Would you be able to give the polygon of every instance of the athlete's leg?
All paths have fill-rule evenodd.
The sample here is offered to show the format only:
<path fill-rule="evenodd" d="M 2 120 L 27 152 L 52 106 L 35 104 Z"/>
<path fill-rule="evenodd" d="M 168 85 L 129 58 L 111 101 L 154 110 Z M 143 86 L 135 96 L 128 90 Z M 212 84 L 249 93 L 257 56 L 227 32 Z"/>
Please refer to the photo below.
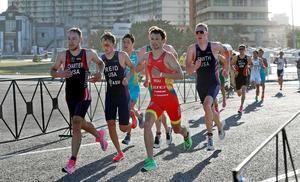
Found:
<path fill-rule="evenodd" d="M 78 116 L 73 116 L 72 119 L 72 142 L 71 140 L 72 147 L 71 145 L 72 155 L 73 157 L 77 157 L 78 152 L 81 144 L 82 135 L 81 134 L 81 126 L 84 119 L 82 117 Z"/>
<path fill-rule="evenodd" d="M 222 103 L 222 107 L 226 107 L 226 100 L 225 89 L 225 85 L 221 85 L 220 90 L 221 88 L 222 98 L 223 98 Z"/>
<path fill-rule="evenodd" d="M 108 119 L 107 124 L 109 130 L 109 134 L 112 141 L 118 153 L 121 153 L 122 152 L 120 146 L 118 139 L 118 137 L 116 129 L 116 121 L 114 120 L 109 120 Z"/>
<path fill-rule="evenodd" d="M 243 85 L 245 86 L 242 86 L 241 93 L 242 97 L 241 98 L 241 106 L 243 107 L 246 96 L 246 94 L 247 86 Z"/>
<path fill-rule="evenodd" d="M 89 133 L 93 135 L 94 137 L 99 138 L 100 136 L 93 124 L 90 122 L 85 121 L 87 120 L 83 120 L 81 124 L 81 129 L 82 129 Z"/>
<path fill-rule="evenodd" d="M 153 138 L 152 127 L 156 119 L 156 117 L 154 113 L 152 112 L 146 112 L 145 116 L 144 133 L 144 139 L 147 155 L 148 158 L 153 158 Z"/>
<path fill-rule="evenodd" d="M 205 122 L 207 130 L 208 133 L 212 133 L 212 124 L 213 118 L 212 107 L 211 107 L 213 103 L 214 99 L 210 96 L 206 96 L 203 104 L 203 108 L 205 113 Z"/>

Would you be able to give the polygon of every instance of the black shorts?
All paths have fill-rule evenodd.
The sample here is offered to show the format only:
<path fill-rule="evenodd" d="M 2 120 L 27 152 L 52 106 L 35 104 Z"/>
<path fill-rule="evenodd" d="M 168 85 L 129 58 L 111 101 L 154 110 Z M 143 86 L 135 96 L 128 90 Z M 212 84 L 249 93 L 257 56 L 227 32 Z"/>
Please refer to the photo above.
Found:
<path fill-rule="evenodd" d="M 277 75 L 278 77 L 282 77 L 284 73 L 283 69 L 281 70 L 277 70 Z"/>
<path fill-rule="evenodd" d="M 106 121 L 111 120 L 116 120 L 116 116 L 118 111 L 119 125 L 128 125 L 129 123 L 130 104 L 130 98 L 129 94 L 119 95 L 111 95 L 106 93 L 105 104 L 105 115 Z"/>
<path fill-rule="evenodd" d="M 215 99 L 219 92 L 220 88 L 220 86 L 218 85 L 213 85 L 205 87 L 201 86 L 197 86 L 198 95 L 199 95 L 202 105 L 203 104 L 206 96 L 210 96 L 214 99 Z"/>
<path fill-rule="evenodd" d="M 236 86 L 236 90 L 240 90 L 242 87 L 243 86 L 247 86 L 248 77 L 246 76 L 247 77 L 243 76 L 239 76 L 239 75 L 235 78 Z"/>
<path fill-rule="evenodd" d="M 74 116 L 79 116 L 83 118 L 84 118 L 91 103 L 91 100 L 82 100 L 70 99 L 66 99 L 66 100 L 68 107 L 71 119 Z"/>

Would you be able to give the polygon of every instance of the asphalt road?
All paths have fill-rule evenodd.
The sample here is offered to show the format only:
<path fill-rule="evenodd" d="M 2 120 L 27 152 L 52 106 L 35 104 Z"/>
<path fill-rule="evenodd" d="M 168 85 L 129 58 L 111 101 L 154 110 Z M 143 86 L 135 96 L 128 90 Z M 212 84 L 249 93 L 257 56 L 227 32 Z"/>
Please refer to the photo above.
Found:
<path fill-rule="evenodd" d="M 173 134 L 173 142 L 169 147 L 164 139 L 160 149 L 154 149 L 154 155 L 159 167 L 154 171 L 147 173 L 140 172 L 145 156 L 143 137 L 143 130 L 138 128 L 133 131 L 131 144 L 128 146 L 122 145 L 127 158 L 115 164 L 112 159 L 116 152 L 110 140 L 107 152 L 102 152 L 99 146 L 94 142 L 94 138 L 90 134 L 83 133 L 82 146 L 78 157 L 77 170 L 71 175 L 66 175 L 60 171 L 65 164 L 70 154 L 70 138 L 60 139 L 58 136 L 59 132 L 20 141 L 2 144 L 0 146 L 0 181 L 232 181 L 232 175 L 231 170 L 241 162 L 270 135 L 300 110 L 300 94 L 298 90 L 298 82 L 292 81 L 284 84 L 283 91 L 279 91 L 278 83 L 267 83 L 264 102 L 254 103 L 255 91 L 251 89 L 247 94 L 245 104 L 245 112 L 241 115 L 236 114 L 241 100 L 235 95 L 229 98 L 226 108 L 221 111 L 221 116 L 225 121 L 226 138 L 220 142 L 217 136 L 217 129 L 214 130 L 215 151 L 206 151 L 206 131 L 204 123 L 202 106 L 197 102 L 182 105 L 183 124 L 189 126 L 193 141 L 192 151 L 187 152 L 183 151 L 182 138 Z M 245 168 L 241 173 L 247 181 L 260 181 L 275 177 L 275 140 L 272 140 Z M 293 159 L 295 163 L 296 169 L 300 169 L 300 117 L 297 117 L 286 129 Z M 284 173 L 281 136 L 279 139 L 279 154 L 280 174 Z M 93 123 L 98 127 L 102 126 L 106 128 L 105 122 L 101 121 Z M 119 137 L 121 141 L 125 135 L 119 132 Z M 290 161 L 288 162 L 289 172 L 291 169 Z"/>

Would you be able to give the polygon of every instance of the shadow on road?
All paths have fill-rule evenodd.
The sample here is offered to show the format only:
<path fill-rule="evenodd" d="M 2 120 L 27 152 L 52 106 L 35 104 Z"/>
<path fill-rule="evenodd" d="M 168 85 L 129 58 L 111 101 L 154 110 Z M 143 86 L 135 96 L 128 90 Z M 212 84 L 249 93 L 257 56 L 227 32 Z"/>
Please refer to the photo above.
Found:
<path fill-rule="evenodd" d="M 228 130 L 232 127 L 236 127 L 244 123 L 245 122 L 238 122 L 241 118 L 241 114 L 235 114 L 225 119 L 225 124 L 224 129 L 227 130 Z"/>
<path fill-rule="evenodd" d="M 194 152 L 205 149 L 205 145 L 198 149 L 196 149 L 194 148 L 202 142 L 206 140 L 206 129 L 205 129 L 200 132 L 196 134 L 191 137 L 193 142 L 192 148 L 188 151 L 184 151 L 183 146 L 183 144 L 182 144 L 175 146 L 174 144 L 168 145 L 170 146 L 166 148 L 162 150 L 161 150 L 153 156 L 155 157 L 163 154 L 166 152 L 171 153 L 163 158 L 165 160 L 171 160 L 179 156 L 179 154 L 186 152 L 190 152 L 188 153 Z"/>
<path fill-rule="evenodd" d="M 213 152 L 213 154 L 201 162 L 199 163 L 190 170 L 184 173 L 180 172 L 175 174 L 171 180 L 169 181 L 173 182 L 184 181 L 184 182 L 193 181 L 197 178 L 205 167 L 211 163 L 210 160 L 214 158 L 217 158 L 221 151 L 222 150 L 217 150 Z"/>
<path fill-rule="evenodd" d="M 204 124 L 205 123 L 204 120 L 204 116 L 201 117 L 197 120 L 188 120 L 189 126 L 191 128 L 197 128 L 201 125 L 199 124 Z"/>
<path fill-rule="evenodd" d="M 60 142 L 63 140 L 69 139 L 67 138 L 63 138 L 65 139 L 61 139 L 46 143 L 41 144 L 34 146 L 24 149 L 20 150 L 5 154 L 0 156 L 0 160 L 6 159 L 12 157 L 12 155 L 13 155 L 21 154 L 33 151 L 47 146 Z"/>
<path fill-rule="evenodd" d="M 127 169 L 127 170 L 108 180 L 106 180 L 112 182 L 121 181 L 129 181 L 130 178 L 134 176 L 141 171 L 141 169 L 143 166 L 143 161 L 140 162 L 136 164 L 136 165 L 129 169 Z M 97 180 L 91 180 L 91 182 L 95 181 Z"/>
<path fill-rule="evenodd" d="M 244 113 L 247 114 L 251 112 L 254 112 L 258 107 L 262 107 L 262 103 L 264 102 L 261 101 L 259 102 L 254 102 L 250 104 L 244 109 Z"/>
<path fill-rule="evenodd" d="M 276 93 L 273 97 L 277 97 L 279 99 L 283 97 L 286 97 L 280 92 Z"/>
<path fill-rule="evenodd" d="M 115 154 L 111 154 L 101 159 L 77 169 L 76 170 L 75 172 L 70 175 L 66 175 L 57 181 L 59 182 L 70 181 L 83 181 L 81 180 L 90 181 L 96 181 L 100 179 L 116 168 L 116 166 L 110 166 L 111 164 L 115 164 L 114 163 L 112 160 L 112 159 Z M 129 146 L 122 150 L 125 152 L 131 148 L 135 147 L 133 146 Z M 104 169 L 106 170 L 102 171 L 100 171 Z"/>

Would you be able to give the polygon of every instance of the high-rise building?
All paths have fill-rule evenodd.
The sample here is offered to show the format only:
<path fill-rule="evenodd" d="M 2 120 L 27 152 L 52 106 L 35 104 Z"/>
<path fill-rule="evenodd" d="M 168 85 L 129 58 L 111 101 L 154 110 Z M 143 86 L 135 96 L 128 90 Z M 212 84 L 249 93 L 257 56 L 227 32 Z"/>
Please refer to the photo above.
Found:
<path fill-rule="evenodd" d="M 136 21 L 154 19 L 160 19 L 170 21 L 171 24 L 178 25 L 179 27 L 184 26 L 188 26 L 189 20 L 188 1 L 184 0 L 88 0 L 84 1 L 80 0 L 8 0 L 8 4 L 11 5 L 14 1 L 20 12 L 27 14 L 39 23 L 52 23 L 63 24 L 67 27 L 74 26 L 84 27 L 88 29 L 107 28 L 112 28 L 114 22 L 121 19 L 128 19 L 132 21 Z"/>
<path fill-rule="evenodd" d="M 268 0 L 190 0 L 196 7 L 194 11 L 192 11 L 195 23 L 201 22 L 206 23 L 209 27 L 210 35 L 210 39 L 215 40 L 226 40 L 230 41 L 230 37 L 231 38 L 237 35 L 239 36 L 238 42 L 236 41 L 234 46 L 240 43 L 245 43 L 250 46 L 254 46 L 258 47 L 263 46 L 270 46 L 272 43 L 270 30 L 274 29 L 274 24 L 269 20 L 268 15 L 269 14 L 268 7 Z M 286 27 L 275 27 L 275 28 L 279 29 L 284 32 Z"/>
<path fill-rule="evenodd" d="M 8 0 L 8 5 L 14 4 L 18 9 L 18 11 L 30 17 L 33 21 L 35 25 L 45 25 L 43 29 L 41 27 L 40 29 L 38 37 L 42 37 L 46 34 L 50 36 L 44 36 L 44 37 L 53 37 L 54 41 L 50 38 L 49 42 L 44 41 L 41 46 L 48 45 L 45 47 L 53 47 L 52 43 L 57 41 L 62 42 L 64 38 L 58 38 L 55 36 L 57 32 L 56 27 L 67 29 L 75 26 L 80 27 L 83 33 L 84 45 L 88 42 L 87 36 L 92 32 L 96 30 L 103 29 L 112 30 L 114 22 L 124 22 L 124 20 L 128 20 L 132 23 L 150 20 L 164 20 L 168 21 L 172 24 L 178 26 L 178 28 L 184 28 L 189 25 L 189 20 L 188 1 L 184 0 L 84 0 L 86 1 L 78 0 Z M 48 25 L 52 25 L 52 29 L 50 32 L 51 26 Z M 57 46 L 61 46 L 60 42 Z"/>

